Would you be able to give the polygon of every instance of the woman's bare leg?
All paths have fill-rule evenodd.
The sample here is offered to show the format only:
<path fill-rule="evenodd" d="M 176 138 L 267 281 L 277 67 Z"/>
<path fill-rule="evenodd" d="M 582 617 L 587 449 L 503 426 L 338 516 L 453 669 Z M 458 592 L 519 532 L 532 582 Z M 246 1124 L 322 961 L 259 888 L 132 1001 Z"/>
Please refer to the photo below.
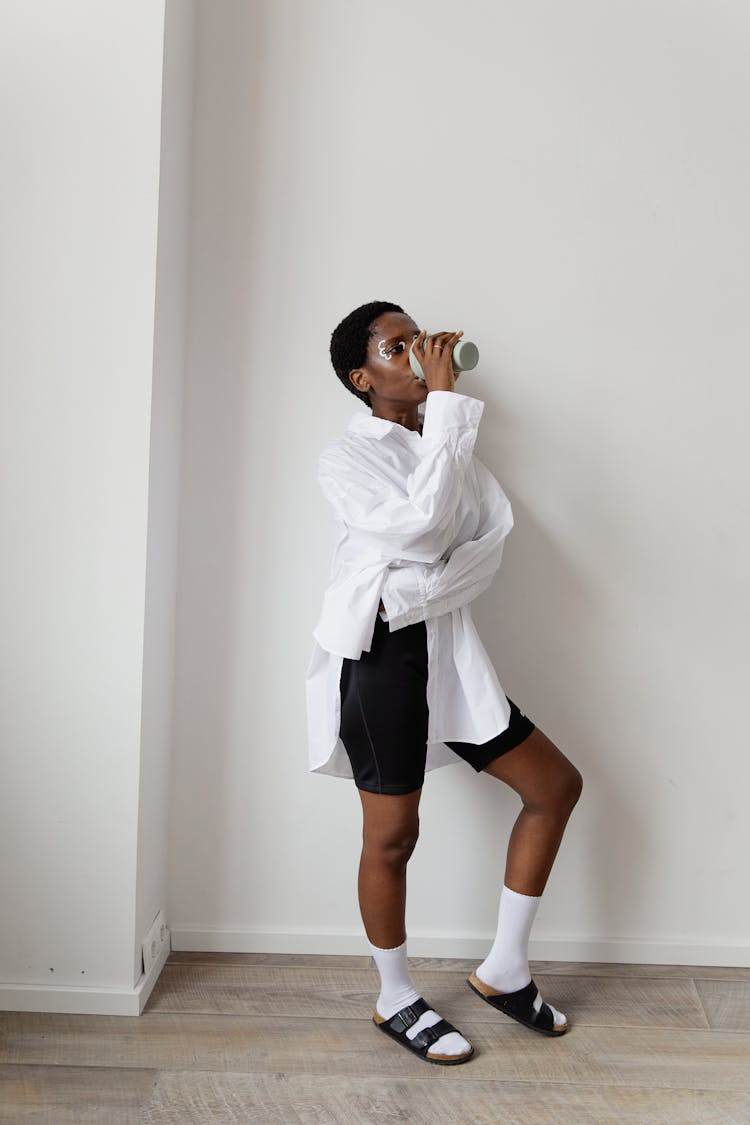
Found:
<path fill-rule="evenodd" d="M 418 809 L 422 788 L 415 792 L 402 795 L 377 794 L 358 790 L 363 810 L 363 841 L 358 880 L 359 905 L 367 937 L 374 945 L 385 949 L 397 947 L 405 941 L 406 866 L 418 839 L 419 827 Z"/>
<path fill-rule="evenodd" d="M 500 895 L 497 933 L 490 951 L 469 979 L 470 986 L 484 996 L 516 994 L 521 1005 L 527 1004 L 529 1009 L 515 1015 L 529 1026 L 536 1026 L 560 1034 L 567 1030 L 567 1016 L 550 1005 L 544 1007 L 540 994 L 523 993 L 532 979 L 528 962 L 528 942 L 536 911 L 570 815 L 581 793 L 582 781 L 580 773 L 541 731 L 535 730 L 521 744 L 488 764 L 485 771 L 509 785 L 521 796 L 523 806 L 514 824 L 509 841 L 504 882 Z"/>
<path fill-rule="evenodd" d="M 510 835 L 505 870 L 505 885 L 518 893 L 530 896 L 541 896 L 560 845 L 568 819 L 581 793 L 582 779 L 578 770 L 542 732 L 536 729 L 521 744 L 489 763 L 484 771 L 507 784 L 520 795 L 523 805 Z"/>
<path fill-rule="evenodd" d="M 409 973 L 405 931 L 406 867 L 418 839 L 418 808 L 421 790 L 403 795 L 375 794 L 359 790 L 363 811 L 363 843 L 358 882 L 360 909 L 374 960 L 381 978 L 381 990 L 376 1005 L 376 1022 L 383 1022 L 421 998 Z M 429 1049 L 427 1056 L 433 1060 L 453 1063 L 467 1060 L 474 1053 L 471 1044 L 455 1029 L 440 1036 Z M 436 1024 L 442 1017 L 432 1008 L 423 1012 L 415 1023 L 404 1032 L 408 1040 Z"/>

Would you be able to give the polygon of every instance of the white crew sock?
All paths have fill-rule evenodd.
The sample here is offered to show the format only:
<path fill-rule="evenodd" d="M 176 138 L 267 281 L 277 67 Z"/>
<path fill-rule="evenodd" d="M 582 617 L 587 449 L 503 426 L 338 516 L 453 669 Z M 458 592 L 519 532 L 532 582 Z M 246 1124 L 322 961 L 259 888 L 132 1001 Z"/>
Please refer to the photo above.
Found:
<path fill-rule="evenodd" d="M 541 897 L 523 895 L 503 885 L 499 903 L 497 932 L 493 945 L 484 961 L 475 971 L 478 978 L 496 991 L 505 993 L 517 991 L 529 983 L 531 978 L 528 960 L 528 945 L 530 933 Z M 555 1024 L 560 1025 L 567 1023 L 566 1016 L 549 1005 L 552 1010 Z"/>
<path fill-rule="evenodd" d="M 380 975 L 381 989 L 376 1005 L 377 1013 L 387 1020 L 403 1008 L 419 999 L 421 995 L 414 986 L 409 973 L 406 946 L 406 940 L 398 947 L 382 949 L 372 944 L 368 938 L 368 945 Z M 450 1032 L 440 1037 L 429 1049 L 430 1053 L 450 1056 L 463 1055 L 471 1049 L 470 1044 L 457 1032 Z M 414 1025 L 406 1031 L 406 1036 L 411 1040 L 424 1028 L 434 1026 L 442 1017 L 430 1008 L 422 1014 Z"/>

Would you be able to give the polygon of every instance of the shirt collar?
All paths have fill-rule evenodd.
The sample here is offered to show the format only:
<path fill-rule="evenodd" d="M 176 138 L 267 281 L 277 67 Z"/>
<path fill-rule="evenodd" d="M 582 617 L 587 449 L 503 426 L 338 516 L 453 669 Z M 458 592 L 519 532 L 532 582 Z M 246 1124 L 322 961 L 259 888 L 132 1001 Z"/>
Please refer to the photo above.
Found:
<path fill-rule="evenodd" d="M 395 427 L 409 435 L 421 436 L 418 431 L 411 431 L 392 421 L 374 416 L 360 411 L 354 414 L 348 423 L 347 430 L 368 435 L 379 439 L 387 435 Z"/>

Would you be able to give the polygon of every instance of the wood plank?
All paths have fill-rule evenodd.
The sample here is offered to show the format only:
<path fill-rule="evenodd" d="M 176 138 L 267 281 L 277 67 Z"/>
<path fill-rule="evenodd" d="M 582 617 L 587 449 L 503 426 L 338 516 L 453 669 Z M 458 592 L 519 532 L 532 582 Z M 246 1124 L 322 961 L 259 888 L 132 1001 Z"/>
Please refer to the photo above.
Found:
<path fill-rule="evenodd" d="M 750 980 L 750 967 L 712 966 L 615 963 L 574 962 L 552 961 L 535 961 L 530 963 L 533 975 L 537 972 L 547 975 L 560 974 L 595 976 L 608 976 L 645 978 L 684 979 L 699 977 L 703 979 Z"/>
<path fill-rule="evenodd" d="M 377 970 L 329 970 L 303 966 L 181 965 L 167 963 L 147 1004 L 147 1011 L 222 1013 L 350 1018 L 369 1018 L 379 990 Z M 650 980 L 540 975 L 534 978 L 542 994 L 579 1026 L 634 1026 L 704 1028 L 709 1025 L 692 980 Z M 465 1019 L 495 1023 L 505 1018 L 475 996 L 461 974 L 416 970 L 412 974 L 416 987 L 442 1015 L 454 1022 Z"/>
<path fill-rule="evenodd" d="M 268 965 L 251 967 L 240 965 L 173 966 L 167 962 L 148 1002 L 146 1011 L 184 1012 L 219 1012 L 252 1015 L 290 1015 L 361 1019 L 370 1017 L 379 990 L 378 975 L 376 969 L 320 969 L 303 966 L 283 967 Z"/>
<path fill-rule="evenodd" d="M 529 967 L 535 979 L 538 975 L 609 976 L 619 977 L 675 979 L 691 979 L 698 977 L 705 979 L 750 980 L 750 968 L 745 967 L 647 964 L 532 960 Z M 482 958 L 465 959 L 417 957 L 409 956 L 410 969 L 426 969 L 434 971 L 451 971 L 468 973 L 477 968 Z"/>
<path fill-rule="evenodd" d="M 571 1024 L 593 1026 L 706 1028 L 708 1024 L 692 980 L 650 979 L 573 976 L 546 976 L 539 973 L 535 978 L 543 996 L 568 1015 Z M 490 1017 L 494 1015 L 492 1007 L 486 1004 Z M 470 1000 L 476 999 L 470 992 Z"/>
<path fill-rule="evenodd" d="M 744 967 L 582 962 L 537 960 L 530 962 L 532 974 L 557 975 L 635 977 L 639 978 L 690 979 L 697 977 L 704 979 L 750 980 L 750 968 Z M 369 955 L 282 954 L 278 953 L 220 953 L 189 951 L 173 951 L 170 955 L 167 963 L 216 964 L 263 964 L 283 966 L 290 965 L 336 968 L 371 968 L 373 963 Z M 481 962 L 481 958 L 446 958 L 409 956 L 409 964 L 412 969 L 457 972 L 467 975 Z"/>
<path fill-rule="evenodd" d="M 160 1072 L 152 1097 L 141 1118 L 141 1125 L 184 1125 L 187 1121 L 239 1125 L 378 1125 L 390 1121 L 408 1121 L 410 1125 L 537 1125 L 543 1120 L 559 1125 L 582 1125 L 585 1121 L 599 1125 L 676 1125 L 746 1125 L 750 1117 L 750 1094 L 695 1090 L 655 1090 L 641 1087 L 564 1085 L 463 1081 L 458 1067 L 450 1070 L 450 1082 L 440 1081 L 434 1066 L 426 1076 L 383 1082 L 382 1078 L 349 1078 L 281 1073 L 262 1075 L 180 1072 Z"/>
<path fill-rule="evenodd" d="M 649 979 L 572 976 L 545 976 L 538 974 L 534 979 L 543 997 L 566 1015 L 571 1025 L 578 1027 L 708 1028 L 708 1022 L 693 981 L 677 979 Z M 476 1021 L 480 1018 L 474 1008 L 479 1002 L 485 1011 L 484 1019 L 495 1022 L 507 1018 L 479 999 L 466 988 L 466 997 L 462 991 L 456 998 L 459 1002 L 451 1006 L 451 1015 Z M 420 974 L 414 973 L 415 982 Z"/>
<path fill-rule="evenodd" d="M 310 954 L 258 953 L 223 953 L 188 951 L 171 951 L 166 964 L 180 963 L 185 964 L 247 964 L 292 966 L 296 965 L 303 966 L 335 968 L 369 968 L 373 964 L 370 955 Z"/>
<path fill-rule="evenodd" d="M 727 1030 L 750 1031 L 750 982 L 705 980 L 696 979 L 695 983 L 698 995 L 705 1010 L 709 1027 Z"/>
<path fill-rule="evenodd" d="M 233 1015 L 183 1015 L 152 1012 L 138 1017 L 87 1016 L 33 1013 L 3 1013 L 0 1019 L 0 1062 L 69 1065 L 141 1067 L 163 1069 L 373 1076 L 422 1076 L 426 1065 L 377 1030 L 370 1020 L 279 1017 L 245 1018 Z M 483 1081 L 571 1082 L 592 1085 L 750 1091 L 750 1033 L 695 1029 L 610 1028 L 604 1034 L 600 1028 L 575 1027 L 565 1036 L 551 1039 L 537 1035 L 508 1019 L 496 1025 L 474 1021 L 463 1023 L 462 1030 L 476 1047 L 476 1057 L 462 1067 L 462 1080 Z M 439 1076 L 451 1076 L 453 1068 L 433 1067 Z"/>
<path fill-rule="evenodd" d="M 23 1125 L 38 1122 L 59 1125 L 99 1125 L 106 1121 L 108 1125 L 136 1125 L 155 1088 L 157 1072 L 149 1068 L 137 1070 L 113 1067 L 1 1065 L 0 1070 L 0 1121 Z"/>

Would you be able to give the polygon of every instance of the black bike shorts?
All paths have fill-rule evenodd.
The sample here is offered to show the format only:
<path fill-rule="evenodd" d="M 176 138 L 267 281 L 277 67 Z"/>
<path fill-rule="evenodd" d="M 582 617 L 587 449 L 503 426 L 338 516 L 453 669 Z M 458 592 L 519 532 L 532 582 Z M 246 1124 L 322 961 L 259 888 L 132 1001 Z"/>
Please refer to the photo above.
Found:
<path fill-rule="evenodd" d="M 426 626 L 422 621 L 392 632 L 378 613 L 370 652 L 363 652 L 359 660 L 343 659 L 340 683 L 341 707 L 340 735 L 351 764 L 356 785 L 359 789 L 374 793 L 403 794 L 418 790 L 423 785 L 427 751 L 428 709 L 426 695 L 428 668 Z M 479 772 L 491 761 L 521 743 L 536 728 L 509 698 L 511 711 L 510 722 L 506 730 L 482 745 L 450 741 L 446 745 Z"/>

